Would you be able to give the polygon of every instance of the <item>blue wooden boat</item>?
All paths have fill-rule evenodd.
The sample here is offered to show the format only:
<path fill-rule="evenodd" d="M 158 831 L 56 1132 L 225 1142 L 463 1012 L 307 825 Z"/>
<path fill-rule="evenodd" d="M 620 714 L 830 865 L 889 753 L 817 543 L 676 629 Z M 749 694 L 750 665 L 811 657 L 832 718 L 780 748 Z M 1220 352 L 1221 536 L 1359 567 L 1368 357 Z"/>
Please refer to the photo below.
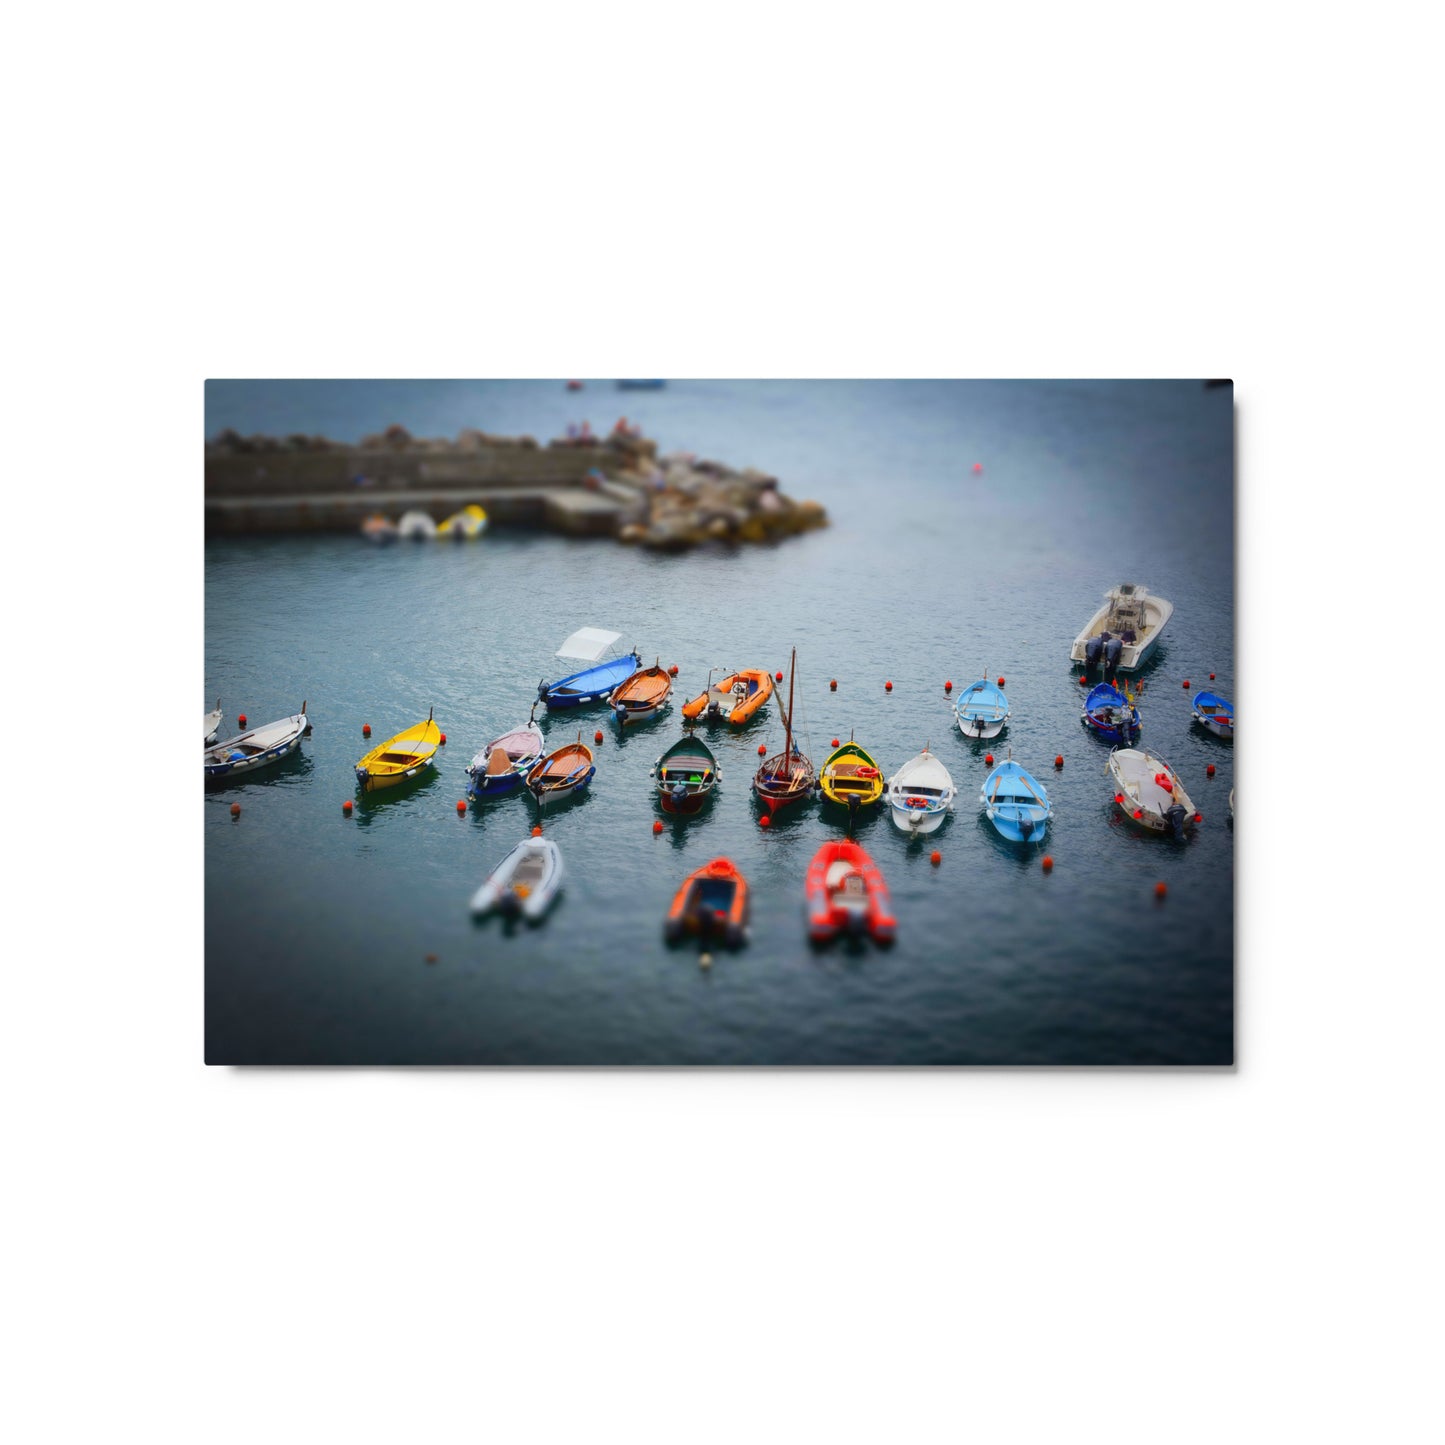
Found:
<path fill-rule="evenodd" d="M 1234 741 L 1234 710 L 1232 704 L 1220 695 L 1205 691 L 1195 695 L 1193 707 L 1193 719 L 1214 735 L 1229 741 Z"/>
<path fill-rule="evenodd" d="M 595 664 L 554 682 L 540 681 L 538 697 L 549 709 L 577 707 L 605 701 L 617 687 L 641 668 L 640 656 L 635 649 L 628 654 L 603 660 L 604 654 L 616 644 L 621 634 L 594 628 L 582 628 L 570 636 L 557 651 L 557 657 L 586 661 Z"/>
<path fill-rule="evenodd" d="M 469 779 L 468 794 L 479 801 L 506 795 L 522 788 L 528 774 L 546 751 L 543 735 L 530 716 L 527 723 L 492 741 L 474 756 L 465 771 Z"/>
<path fill-rule="evenodd" d="M 1142 724 L 1132 696 L 1109 683 L 1100 683 L 1091 689 L 1085 699 L 1082 710 L 1082 723 L 1101 738 L 1114 742 L 1133 742 L 1140 736 Z"/>
<path fill-rule="evenodd" d="M 997 832 L 1007 840 L 1022 843 L 1042 843 L 1052 811 L 1044 787 L 1019 764 L 1010 760 L 997 765 L 985 780 L 981 794 L 985 812 Z"/>
<path fill-rule="evenodd" d="M 964 690 L 953 708 L 960 730 L 965 737 L 977 739 L 989 739 L 999 735 L 1010 717 L 1010 706 L 1001 688 L 986 679 L 980 679 Z"/>

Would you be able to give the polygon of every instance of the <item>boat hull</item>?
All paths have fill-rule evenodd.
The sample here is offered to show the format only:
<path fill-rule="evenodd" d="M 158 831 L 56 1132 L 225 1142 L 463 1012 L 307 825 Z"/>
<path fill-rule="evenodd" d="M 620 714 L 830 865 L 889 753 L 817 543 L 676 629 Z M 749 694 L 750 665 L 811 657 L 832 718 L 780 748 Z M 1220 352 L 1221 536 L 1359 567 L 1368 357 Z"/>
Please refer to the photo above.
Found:
<path fill-rule="evenodd" d="M 288 742 L 267 750 L 263 753 L 245 759 L 218 765 L 205 765 L 205 781 L 208 786 L 217 786 L 248 775 L 278 762 L 295 752 L 300 747 L 300 734 Z"/>
<path fill-rule="evenodd" d="M 809 936 L 814 943 L 824 943 L 842 934 L 868 934 L 880 943 L 890 943 L 895 939 L 897 923 L 881 872 L 861 846 L 851 843 L 825 844 L 812 859 L 805 884 Z M 862 892 L 849 888 L 855 878 Z"/>
<path fill-rule="evenodd" d="M 720 936 L 730 947 L 740 946 L 746 939 L 749 899 L 748 885 L 739 870 L 726 857 L 711 860 L 688 876 L 678 890 L 664 922 L 664 935 L 668 942 L 677 942 L 687 935 Z"/>
<path fill-rule="evenodd" d="M 551 710 L 576 708 L 607 701 L 619 685 L 633 674 L 640 665 L 640 658 L 635 652 L 622 658 L 599 664 L 551 683 L 539 683 L 538 698 Z"/>
<path fill-rule="evenodd" d="M 947 809 L 943 807 L 928 809 L 911 809 L 898 804 L 890 804 L 890 816 L 895 826 L 905 834 L 921 836 L 935 832 L 942 824 L 947 814 Z"/>
<path fill-rule="evenodd" d="M 1113 806 L 1127 822 L 1146 832 L 1182 837 L 1193 831 L 1196 817 L 1194 804 L 1178 781 L 1177 775 L 1167 763 L 1151 754 L 1132 749 L 1120 749 L 1110 754 L 1109 772 L 1115 788 Z M 1171 820 L 1171 812 L 1178 824 Z"/>
<path fill-rule="evenodd" d="M 203 751 L 203 765 L 206 787 L 222 786 L 280 762 L 299 748 L 301 739 L 311 726 L 304 712 L 286 719 L 253 729 Z"/>
<path fill-rule="evenodd" d="M 530 922 L 540 921 L 557 897 L 564 877 L 564 869 L 560 852 L 556 845 L 545 839 L 526 839 L 508 854 L 472 897 L 469 907 L 474 916 L 482 916 L 494 912 L 519 916 Z M 531 868 L 527 881 L 519 884 L 514 881 L 519 868 Z"/>
<path fill-rule="evenodd" d="M 364 793 L 372 793 L 398 787 L 434 769 L 434 760 L 429 759 L 403 771 L 378 774 L 359 767 L 355 770 L 358 784 Z"/>

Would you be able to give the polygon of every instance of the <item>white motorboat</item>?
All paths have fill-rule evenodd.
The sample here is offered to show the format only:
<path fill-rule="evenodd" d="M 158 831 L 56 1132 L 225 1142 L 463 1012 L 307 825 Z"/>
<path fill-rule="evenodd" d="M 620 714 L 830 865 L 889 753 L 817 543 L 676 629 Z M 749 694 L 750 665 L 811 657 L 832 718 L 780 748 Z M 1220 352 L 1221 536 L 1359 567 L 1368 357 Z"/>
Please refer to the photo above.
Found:
<path fill-rule="evenodd" d="M 223 783 L 279 761 L 297 748 L 302 737 L 310 727 L 304 702 L 302 710 L 297 714 L 250 730 L 204 750 L 203 757 L 205 780 L 208 785 Z"/>
<path fill-rule="evenodd" d="M 423 511 L 413 509 L 403 513 L 398 522 L 397 529 L 398 536 L 403 539 L 425 540 L 434 539 L 438 536 L 438 526 L 430 515 Z"/>
<path fill-rule="evenodd" d="M 933 832 L 941 826 L 947 813 L 951 812 L 956 791 L 952 779 L 943 763 L 925 747 L 922 753 L 902 765 L 889 781 L 887 795 L 892 821 L 904 833 L 921 835 Z"/>
<path fill-rule="evenodd" d="M 543 838 L 528 837 L 516 845 L 497 866 L 472 897 L 470 907 L 475 916 L 495 911 L 536 921 L 544 915 L 559 891 L 564 873 L 560 850 L 554 842 Z"/>
<path fill-rule="evenodd" d="M 1124 816 L 1146 830 L 1169 834 L 1181 840 L 1187 828 L 1193 828 L 1197 818 L 1195 807 L 1172 768 L 1160 758 L 1142 749 L 1124 748 L 1111 751 L 1108 768 L 1115 785 L 1114 804 Z"/>
<path fill-rule="evenodd" d="M 223 715 L 219 699 L 215 709 L 205 714 L 204 722 L 203 745 L 213 745 L 217 740 L 219 728 Z"/>
<path fill-rule="evenodd" d="M 1110 589 L 1102 605 L 1074 642 L 1070 656 L 1074 663 L 1090 668 L 1102 667 L 1106 672 L 1134 671 L 1140 668 L 1152 654 L 1173 611 L 1173 604 L 1148 592 L 1144 587 L 1129 583 Z"/>

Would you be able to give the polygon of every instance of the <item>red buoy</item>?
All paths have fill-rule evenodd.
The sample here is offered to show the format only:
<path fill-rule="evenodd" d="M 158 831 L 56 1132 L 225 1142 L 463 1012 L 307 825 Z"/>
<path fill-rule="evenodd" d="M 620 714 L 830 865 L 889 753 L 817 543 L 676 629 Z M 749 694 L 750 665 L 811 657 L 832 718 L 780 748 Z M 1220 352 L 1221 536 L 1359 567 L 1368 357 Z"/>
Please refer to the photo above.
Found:
<path fill-rule="evenodd" d="M 835 749 L 839 747 L 840 745 L 839 739 L 835 737 L 832 739 L 831 746 Z"/>
<path fill-rule="evenodd" d="M 594 741 L 600 744 L 603 740 L 603 733 L 598 729 L 594 734 Z"/>
<path fill-rule="evenodd" d="M 434 953 L 429 953 L 425 955 L 425 962 L 428 964 L 435 964 L 438 960 L 438 955 Z"/>
<path fill-rule="evenodd" d="M 1142 810 L 1136 809 L 1133 813 L 1133 817 L 1137 820 L 1142 818 Z"/>
<path fill-rule="evenodd" d="M 439 739 L 439 745 L 445 745 L 447 741 L 446 733 L 441 733 Z"/>
<path fill-rule="evenodd" d="M 230 813 L 233 818 L 237 818 L 240 816 L 241 810 L 239 803 L 233 803 L 230 808 Z"/>
<path fill-rule="evenodd" d="M 983 470 L 983 466 L 981 462 L 974 462 L 972 469 L 975 474 L 981 473 Z"/>
<path fill-rule="evenodd" d="M 1215 673 L 1211 672 L 1209 675 L 1209 680 L 1215 680 Z"/>
<path fill-rule="evenodd" d="M 247 716 L 243 713 L 238 715 L 238 725 L 244 730 L 247 725 Z"/>
<path fill-rule="evenodd" d="M 536 837 L 540 837 L 542 834 L 542 827 L 539 825 L 535 825 L 531 831 L 531 836 Z"/>
<path fill-rule="evenodd" d="M 674 664 L 669 667 L 669 674 L 675 678 L 678 674 L 679 670 L 678 665 Z"/>
<path fill-rule="evenodd" d="M 1124 801 L 1124 797 L 1122 793 L 1116 793 L 1114 796 L 1114 801 L 1116 805 L 1122 805 Z"/>
<path fill-rule="evenodd" d="M 941 864 L 941 851 L 935 850 L 931 853 L 930 860 L 931 864 L 936 867 Z"/>
<path fill-rule="evenodd" d="M 893 685 L 891 680 L 885 682 L 885 690 L 891 692 Z"/>
<path fill-rule="evenodd" d="M 1057 755 L 1054 761 L 1054 765 L 1056 769 L 1062 769 L 1064 762 L 1062 755 Z"/>
<path fill-rule="evenodd" d="M 783 679 L 783 675 L 781 671 L 778 671 L 775 675 L 775 680 L 780 683 Z"/>
<path fill-rule="evenodd" d="M 1211 763 L 1207 765 L 1206 772 L 1207 777 L 1214 777 L 1216 769 L 1214 764 Z"/>
<path fill-rule="evenodd" d="M 1052 871 L 1054 865 L 1051 855 L 1044 855 L 1042 862 L 1043 871 L 1047 872 Z"/>
<path fill-rule="evenodd" d="M 1163 899 L 1167 893 L 1167 888 L 1165 882 L 1161 881 L 1156 882 L 1154 890 L 1156 897 Z"/>
<path fill-rule="evenodd" d="M 653 824 L 653 831 L 654 835 L 661 834 L 663 831 L 663 823 L 659 820 L 655 820 Z"/>
<path fill-rule="evenodd" d="M 1187 679 L 1185 679 L 1182 685 L 1184 689 L 1190 689 L 1190 681 Z"/>
<path fill-rule="evenodd" d="M 342 808 L 345 815 L 349 816 L 353 810 L 353 801 L 349 799 L 343 801 Z"/>
<path fill-rule="evenodd" d="M 757 751 L 759 756 L 766 756 L 766 748 L 765 744 L 759 744 Z"/>
<path fill-rule="evenodd" d="M 368 724 L 364 724 L 362 731 L 364 737 L 369 737 L 371 734 L 371 726 Z"/>
<path fill-rule="evenodd" d="M 985 757 L 986 766 L 992 766 L 994 762 L 994 755 L 991 753 L 987 753 Z"/>
<path fill-rule="evenodd" d="M 760 818 L 759 823 L 760 828 L 768 829 L 771 825 L 771 817 L 766 814 Z"/>
<path fill-rule="evenodd" d="M 953 685 L 950 679 L 945 682 L 945 692 L 951 692 Z"/>
<path fill-rule="evenodd" d="M 1079 677 L 1078 681 L 1080 686 L 1086 686 L 1088 682 L 1087 676 L 1085 675 Z"/>
<path fill-rule="evenodd" d="M 833 678 L 830 682 L 830 691 L 836 691 L 837 687 L 837 680 Z"/>
<path fill-rule="evenodd" d="M 1202 813 L 1196 812 L 1194 819 L 1195 824 L 1202 823 L 1203 820 Z"/>
<path fill-rule="evenodd" d="M 456 804 L 456 810 L 459 815 L 465 814 L 467 806 L 465 800 L 458 800 Z"/>
<path fill-rule="evenodd" d="M 999 676 L 997 680 L 997 686 L 1001 688 L 1005 686 L 1005 679 L 1003 676 Z"/>

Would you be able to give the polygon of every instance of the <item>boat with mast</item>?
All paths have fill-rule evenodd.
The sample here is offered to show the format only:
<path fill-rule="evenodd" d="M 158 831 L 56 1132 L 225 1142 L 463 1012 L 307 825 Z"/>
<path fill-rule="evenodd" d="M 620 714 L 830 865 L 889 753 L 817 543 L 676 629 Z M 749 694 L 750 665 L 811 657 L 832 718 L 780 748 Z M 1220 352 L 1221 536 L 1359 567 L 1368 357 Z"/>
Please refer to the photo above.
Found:
<path fill-rule="evenodd" d="M 752 780 L 754 790 L 772 815 L 780 808 L 804 799 L 816 785 L 817 775 L 813 762 L 798 749 L 793 736 L 794 686 L 797 648 L 793 648 L 790 662 L 788 706 L 784 715 L 785 729 L 785 746 L 781 753 L 766 758 Z"/>

